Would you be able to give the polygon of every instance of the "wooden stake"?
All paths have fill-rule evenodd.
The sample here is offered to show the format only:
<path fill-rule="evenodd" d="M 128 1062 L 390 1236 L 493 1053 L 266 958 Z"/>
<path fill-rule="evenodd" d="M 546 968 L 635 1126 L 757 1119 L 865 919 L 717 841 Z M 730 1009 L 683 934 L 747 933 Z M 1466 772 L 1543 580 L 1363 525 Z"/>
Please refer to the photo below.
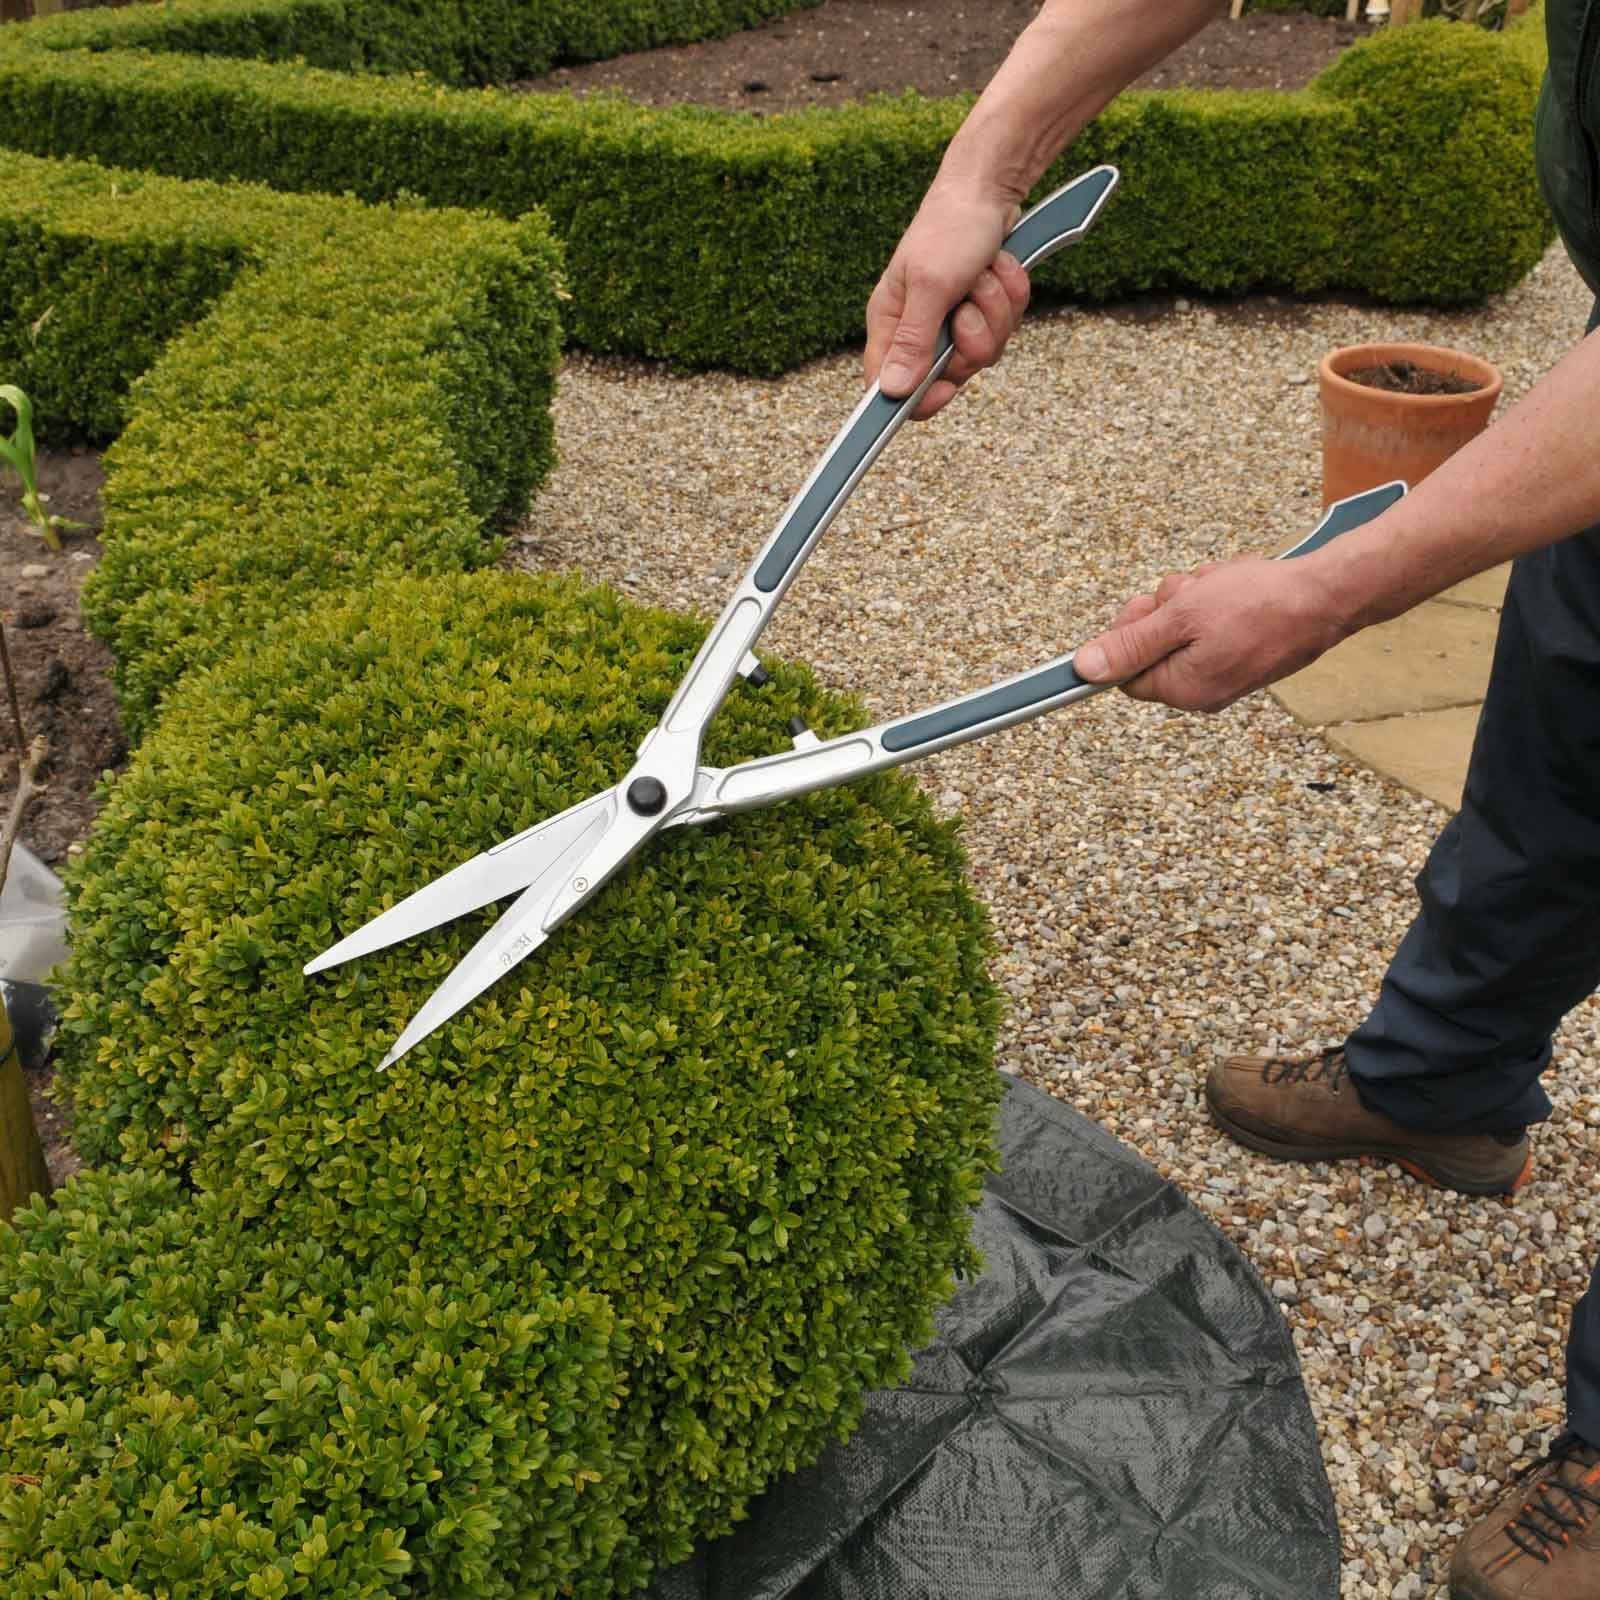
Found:
<path fill-rule="evenodd" d="M 0 1221 L 7 1220 L 35 1194 L 49 1195 L 51 1185 L 41 1143 L 32 1114 L 19 1054 L 3 999 L 0 995 Z"/>
<path fill-rule="evenodd" d="M 1345 19 L 1348 24 L 1358 21 L 1361 0 L 1347 0 Z"/>
<path fill-rule="evenodd" d="M 1230 11 L 1230 19 L 1235 21 L 1239 20 L 1242 15 L 1244 8 L 1245 0 L 1231 0 Z"/>
<path fill-rule="evenodd" d="M 1391 0 L 1389 27 L 1394 28 L 1419 20 L 1422 12 L 1422 0 Z"/>

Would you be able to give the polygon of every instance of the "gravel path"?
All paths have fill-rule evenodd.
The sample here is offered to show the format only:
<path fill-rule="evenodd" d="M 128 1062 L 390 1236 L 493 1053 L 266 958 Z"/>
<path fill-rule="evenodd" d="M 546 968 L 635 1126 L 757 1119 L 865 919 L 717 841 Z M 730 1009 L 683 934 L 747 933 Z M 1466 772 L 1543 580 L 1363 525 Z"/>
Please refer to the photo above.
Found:
<path fill-rule="evenodd" d="M 1535 1178 L 1513 1204 L 1435 1193 L 1385 1167 L 1282 1167 L 1233 1147 L 1206 1120 L 1200 1088 L 1216 1053 L 1335 1041 L 1363 1014 L 1412 909 L 1411 879 L 1447 813 L 1345 760 L 1263 694 L 1212 719 L 1105 698 L 945 754 L 911 769 L 964 825 L 973 876 L 999 931 L 998 975 L 1012 999 L 1003 1063 L 1096 1119 L 1178 1182 L 1248 1254 L 1283 1301 L 1303 1363 L 1344 1528 L 1344 1597 L 1442 1595 L 1451 1548 L 1465 1523 L 1561 1418 L 1566 1319 L 1600 1241 L 1587 1197 L 1600 1135 L 1600 1009 L 1580 1008 L 1559 1041 L 1555 1120 L 1537 1132 Z M 1071 649 L 1168 569 L 1283 542 L 1313 525 L 1319 470 L 1313 365 L 1331 344 L 1412 337 L 1474 349 L 1501 364 L 1514 397 L 1581 334 L 1587 299 L 1566 260 L 1554 250 L 1521 287 L 1483 310 L 1449 315 L 1259 298 L 1216 306 L 1165 298 L 1122 308 L 1034 312 L 1005 361 L 933 424 L 903 432 L 868 476 L 784 603 L 762 645 L 809 659 L 829 684 L 863 692 L 879 717 L 917 708 Z M 529 566 L 577 568 L 645 602 L 713 614 L 858 394 L 858 356 L 847 352 L 770 383 L 573 356 L 556 407 L 563 464 L 533 509 L 520 551 Z"/>

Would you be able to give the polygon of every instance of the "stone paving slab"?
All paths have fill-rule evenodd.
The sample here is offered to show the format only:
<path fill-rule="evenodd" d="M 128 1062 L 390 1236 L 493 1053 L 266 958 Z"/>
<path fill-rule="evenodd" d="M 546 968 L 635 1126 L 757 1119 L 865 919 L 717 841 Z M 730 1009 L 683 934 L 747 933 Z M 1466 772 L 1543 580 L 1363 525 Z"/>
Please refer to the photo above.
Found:
<path fill-rule="evenodd" d="M 1424 710 L 1436 710 L 1482 701 L 1497 621 L 1493 611 L 1430 600 L 1401 617 L 1358 633 L 1299 673 L 1277 685 L 1277 697 L 1297 719 L 1316 726 L 1369 721 Z"/>
<path fill-rule="evenodd" d="M 1438 597 L 1439 601 L 1474 605 L 1499 609 L 1502 604 L 1510 569 L 1508 563 L 1480 574 L 1446 590 Z"/>
<path fill-rule="evenodd" d="M 1332 746 L 1451 810 L 1459 806 L 1471 745 L 1481 707 L 1470 705 L 1366 722 L 1348 723 L 1323 730 Z"/>
<path fill-rule="evenodd" d="M 1459 802 L 1488 675 L 1509 567 L 1502 566 L 1456 585 L 1395 621 L 1363 631 L 1273 689 L 1277 698 L 1296 718 L 1321 728 L 1332 745 L 1415 792 L 1454 810 Z"/>

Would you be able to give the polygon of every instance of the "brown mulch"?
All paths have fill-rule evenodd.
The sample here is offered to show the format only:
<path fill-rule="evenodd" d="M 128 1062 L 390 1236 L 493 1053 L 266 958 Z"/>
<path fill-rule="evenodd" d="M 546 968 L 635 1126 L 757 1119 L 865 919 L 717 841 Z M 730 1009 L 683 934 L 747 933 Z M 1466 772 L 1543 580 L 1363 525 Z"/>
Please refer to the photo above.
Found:
<path fill-rule="evenodd" d="M 835 106 L 909 89 L 934 98 L 982 89 L 1038 8 L 1034 0 L 827 0 L 822 4 L 724 39 L 635 53 L 606 61 L 570 67 L 513 86 L 529 92 L 613 92 L 654 107 L 691 103 L 763 113 L 815 106 Z M 1223 16 L 1138 81 L 1136 88 L 1229 88 L 1286 90 L 1305 86 L 1367 28 L 1303 13 L 1247 12 L 1237 23 Z"/>
<path fill-rule="evenodd" d="M 50 750 L 41 774 L 43 787 L 30 804 L 20 832 L 24 842 L 45 861 L 58 867 L 72 845 L 85 839 L 96 812 L 94 789 L 102 771 L 121 765 L 127 750 L 109 677 L 111 653 L 85 631 L 78 606 L 82 581 L 99 560 L 100 492 L 104 477 L 97 456 L 84 450 L 40 454 L 39 479 L 51 512 L 88 525 L 87 532 L 63 532 L 61 552 L 49 550 L 19 512 L 15 475 L 8 474 L 0 492 L 0 601 L 26 734 L 45 736 Z M 6 811 L 15 792 L 18 767 L 9 707 L 0 698 L 0 812 Z"/>
<path fill-rule="evenodd" d="M 51 1098 L 51 1087 L 54 1076 L 53 1068 L 47 1063 L 41 1067 L 24 1069 L 24 1079 L 52 1188 L 58 1188 L 72 1176 L 83 1170 L 85 1164 L 74 1145 L 72 1137 L 72 1117 L 70 1107 Z"/>
<path fill-rule="evenodd" d="M 0 484 L 0 603 L 26 733 L 45 736 L 50 750 L 42 772 L 43 786 L 24 815 L 20 836 L 30 849 L 58 870 L 71 848 L 85 839 L 99 807 L 94 792 L 102 771 L 122 765 L 127 751 L 110 679 L 111 653 L 84 630 L 78 599 L 84 579 L 99 561 L 100 494 L 104 478 L 98 455 L 79 450 L 39 453 L 39 481 L 52 513 L 89 525 L 85 531 L 61 533 L 62 551 L 50 551 L 20 513 L 17 480 L 8 472 Z M 48 1098 L 53 1073 L 47 1063 L 24 1074 L 52 1182 L 58 1185 L 83 1165 L 72 1144 L 70 1110 Z M 0 814 L 7 812 L 16 789 L 18 767 L 9 705 L 0 693 Z"/>

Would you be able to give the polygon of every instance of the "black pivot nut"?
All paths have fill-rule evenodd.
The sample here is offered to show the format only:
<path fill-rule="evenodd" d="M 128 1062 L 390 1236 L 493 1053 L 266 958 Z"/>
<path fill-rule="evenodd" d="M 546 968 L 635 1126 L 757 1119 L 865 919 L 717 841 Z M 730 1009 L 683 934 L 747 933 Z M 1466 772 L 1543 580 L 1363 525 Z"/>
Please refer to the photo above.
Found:
<path fill-rule="evenodd" d="M 636 813 L 643 816 L 657 815 L 666 805 L 667 791 L 661 781 L 653 777 L 645 776 L 636 779 L 631 783 L 626 793 L 627 803 Z"/>

